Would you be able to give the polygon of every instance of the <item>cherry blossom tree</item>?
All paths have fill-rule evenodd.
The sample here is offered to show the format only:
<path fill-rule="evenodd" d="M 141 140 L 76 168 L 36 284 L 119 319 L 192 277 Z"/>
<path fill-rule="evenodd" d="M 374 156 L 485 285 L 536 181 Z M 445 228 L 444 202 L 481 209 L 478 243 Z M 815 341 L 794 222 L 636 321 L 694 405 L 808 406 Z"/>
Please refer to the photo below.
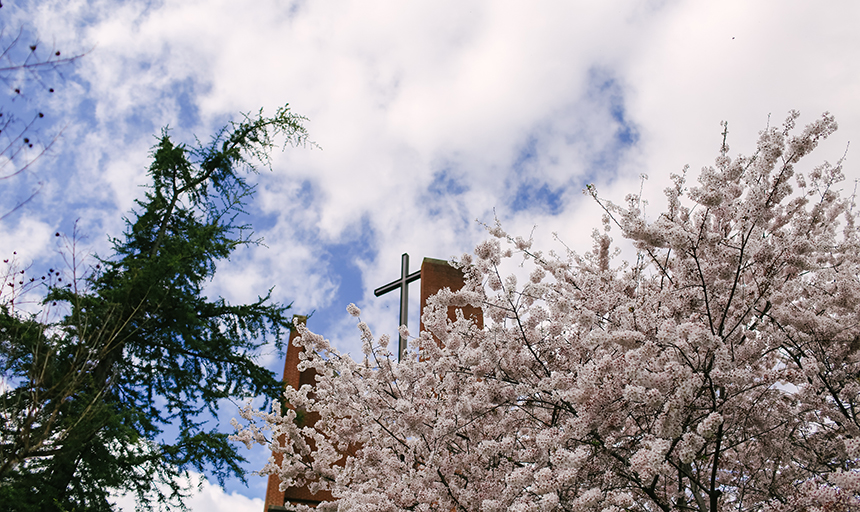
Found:
<path fill-rule="evenodd" d="M 355 360 L 335 350 L 322 336 L 304 330 L 298 342 L 304 349 L 302 367 L 316 370 L 317 386 L 285 390 L 286 407 L 267 412 L 245 407 L 235 440 L 261 444 L 284 455 L 282 464 L 269 463 L 259 472 L 278 475 L 284 487 L 310 482 L 313 489 L 330 489 L 339 500 L 321 505 L 324 510 L 530 511 L 535 510 L 738 511 L 860 510 L 860 246 L 853 199 L 839 196 L 843 160 L 800 171 L 797 163 L 838 127 L 829 113 L 800 130 L 793 111 L 783 126 L 762 130 L 754 155 L 730 158 L 725 139 L 714 166 L 703 169 L 697 184 L 688 187 L 685 174 L 673 175 L 666 210 L 653 220 L 644 219 L 636 194 L 622 206 L 600 198 L 592 186 L 587 191 L 605 211 L 603 231 L 595 230 L 592 253 L 539 253 L 528 240 L 510 237 L 497 225 L 489 230 L 492 238 L 458 261 L 469 277 L 464 290 L 439 292 L 422 313 L 426 330 L 411 340 L 411 357 L 396 363 L 387 336 L 374 337 L 364 322 L 359 323 L 364 358 Z M 482 330 L 467 319 L 447 320 L 448 306 L 481 306 L 487 321 Z M 617 263 L 609 228 L 616 229 L 636 247 L 636 261 Z M 520 260 L 532 271 L 524 284 L 500 271 L 505 262 Z M 300 420 L 311 412 L 320 418 L 312 426 Z"/>

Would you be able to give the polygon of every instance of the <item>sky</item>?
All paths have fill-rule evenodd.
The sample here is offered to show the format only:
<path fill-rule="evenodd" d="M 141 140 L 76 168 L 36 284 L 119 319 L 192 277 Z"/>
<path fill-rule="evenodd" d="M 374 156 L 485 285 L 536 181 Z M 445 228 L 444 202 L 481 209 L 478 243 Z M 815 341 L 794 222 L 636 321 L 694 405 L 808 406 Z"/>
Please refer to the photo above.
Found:
<path fill-rule="evenodd" d="M 669 177 L 689 164 L 691 180 L 718 155 L 726 120 L 731 155 L 753 153 L 758 131 L 781 123 L 792 108 L 801 112 L 800 127 L 829 110 L 841 128 L 800 165 L 801 169 L 843 157 L 850 141 L 860 141 L 860 31 L 860 3 L 852 0 L 819 2 L 780 0 L 703 2 L 685 1 L 350 1 L 54 0 L 6 1 L 0 11 L 4 39 L 16 35 L 20 26 L 43 47 L 86 54 L 56 79 L 56 93 L 47 96 L 44 135 L 61 135 L 25 174 L 0 182 L 0 212 L 7 212 L 37 189 L 34 199 L 0 220 L 0 251 L 40 268 L 59 260 L 56 233 L 79 233 L 81 252 L 109 255 L 108 237 L 123 232 L 123 216 L 142 195 L 154 135 L 168 125 L 175 141 L 205 140 L 240 113 L 269 112 L 288 103 L 293 112 L 306 117 L 305 126 L 316 145 L 274 152 L 272 169 L 254 177 L 258 191 L 247 213 L 266 246 L 243 248 L 222 264 L 206 292 L 236 302 L 252 300 L 273 286 L 273 298 L 292 305 L 295 314 L 312 314 L 308 325 L 346 353 L 359 351 L 358 330 L 345 308 L 352 301 L 375 334 L 396 334 L 399 307 L 396 294 L 375 298 L 372 290 L 400 276 L 400 254 L 409 253 L 413 272 L 424 257 L 447 259 L 463 255 L 488 236 L 484 225 L 499 221 L 508 233 L 534 238 L 536 248 L 590 250 L 590 231 L 600 225 L 601 208 L 581 190 L 593 182 L 603 197 L 618 202 L 641 189 L 648 202 L 646 216 L 659 214 Z M 260 511 L 266 480 L 249 475 L 249 486 L 229 480 L 224 489 L 209 483 L 191 503 L 192 510 Z M 853 151 L 848 151 L 845 169 L 849 193 L 860 171 Z M 269 454 L 258 448 L 248 453 L 249 469 L 261 468 Z M 418 285 L 412 285 L 409 325 L 418 326 Z M 284 364 L 276 352 L 260 354 L 264 365 L 280 373 Z M 219 419 L 227 432 L 236 409 L 226 404 Z M 23 100 L 4 90 L 4 99 L 21 108 Z"/>

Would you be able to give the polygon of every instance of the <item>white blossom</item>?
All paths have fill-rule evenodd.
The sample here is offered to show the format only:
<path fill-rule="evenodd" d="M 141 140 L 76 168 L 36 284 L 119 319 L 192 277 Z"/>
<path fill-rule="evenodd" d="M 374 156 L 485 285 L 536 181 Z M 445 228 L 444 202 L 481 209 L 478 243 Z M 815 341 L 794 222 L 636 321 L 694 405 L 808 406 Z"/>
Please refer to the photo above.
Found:
<path fill-rule="evenodd" d="M 360 317 L 361 313 L 360 309 L 353 303 L 351 303 L 347 306 L 347 310 L 350 315 L 354 317 Z"/>

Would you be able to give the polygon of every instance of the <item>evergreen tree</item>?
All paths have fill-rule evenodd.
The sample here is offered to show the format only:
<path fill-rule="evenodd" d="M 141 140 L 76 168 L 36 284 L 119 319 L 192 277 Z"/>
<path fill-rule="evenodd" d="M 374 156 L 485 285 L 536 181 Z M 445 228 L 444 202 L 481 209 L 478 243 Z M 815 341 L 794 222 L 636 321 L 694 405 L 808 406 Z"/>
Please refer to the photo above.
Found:
<path fill-rule="evenodd" d="M 221 482 L 228 475 L 243 477 L 242 458 L 223 433 L 208 429 L 200 415 L 215 412 L 221 399 L 277 394 L 282 387 L 274 375 L 254 362 L 259 348 L 271 339 L 282 349 L 282 334 L 290 327 L 287 306 L 271 301 L 270 290 L 252 303 L 237 305 L 205 296 L 205 285 L 214 275 L 217 262 L 229 256 L 238 246 L 259 243 L 238 219 L 255 189 L 245 178 L 258 164 L 269 165 L 268 154 L 279 137 L 294 145 L 307 143 L 303 119 L 283 107 L 272 117 L 250 116 L 221 130 L 207 146 L 193 148 L 173 142 L 166 129 L 153 149 L 150 188 L 131 215 L 124 236 L 113 240 L 113 257 L 102 259 L 87 279 L 70 283 L 54 282 L 45 305 L 65 301 L 71 312 L 54 326 L 36 317 L 22 318 L 6 303 L 0 310 L 0 353 L 6 385 L 2 390 L 2 460 L 0 464 L 0 501 L 22 510 L 42 510 L 54 505 L 66 510 L 108 510 L 110 492 L 133 492 L 144 507 L 180 505 L 185 490 L 178 479 L 188 469 L 211 471 Z M 161 433 L 167 424 L 179 429 L 175 439 L 167 441 Z"/>

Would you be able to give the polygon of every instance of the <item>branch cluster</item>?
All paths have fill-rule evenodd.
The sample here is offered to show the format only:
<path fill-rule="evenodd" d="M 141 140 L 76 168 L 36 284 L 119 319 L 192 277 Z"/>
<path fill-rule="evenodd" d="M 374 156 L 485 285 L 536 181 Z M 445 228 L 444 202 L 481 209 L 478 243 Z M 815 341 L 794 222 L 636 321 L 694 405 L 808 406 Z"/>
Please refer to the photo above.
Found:
<path fill-rule="evenodd" d="M 86 53 L 64 54 L 56 47 L 43 44 L 26 32 L 22 26 L 14 37 L 6 37 L 5 29 L 0 29 L 0 106 L 0 181 L 8 180 L 30 171 L 35 162 L 51 148 L 58 138 L 63 129 L 47 130 L 50 125 L 47 118 L 49 100 L 44 94 L 52 95 L 65 79 L 64 72 Z M 41 187 L 41 182 L 29 195 L 15 204 L 9 211 L 0 212 L 0 221 L 24 205 L 36 195 Z"/>

